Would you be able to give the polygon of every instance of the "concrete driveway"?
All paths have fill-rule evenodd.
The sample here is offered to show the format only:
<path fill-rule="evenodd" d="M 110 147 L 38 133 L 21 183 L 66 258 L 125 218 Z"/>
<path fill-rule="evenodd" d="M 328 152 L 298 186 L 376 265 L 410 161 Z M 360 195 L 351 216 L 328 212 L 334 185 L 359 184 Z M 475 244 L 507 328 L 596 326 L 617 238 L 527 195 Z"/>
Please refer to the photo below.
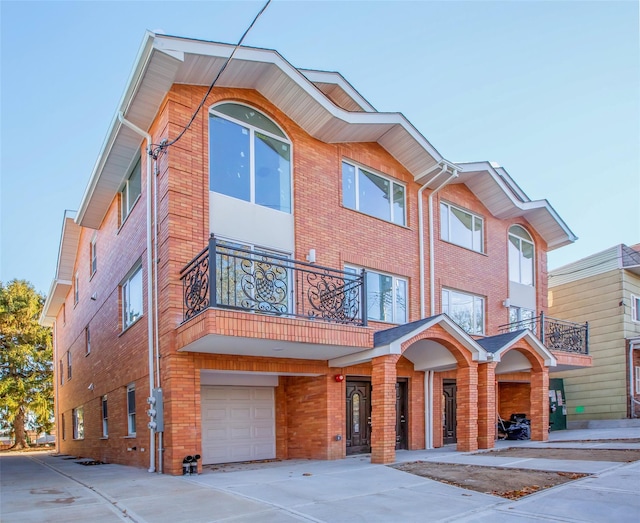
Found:
<path fill-rule="evenodd" d="M 76 460 L 44 453 L 5 454 L 0 454 L 0 518 L 3 523 L 16 522 L 130 521 L 140 522 L 279 522 L 302 521 L 329 522 L 396 522 L 465 521 L 482 522 L 545 521 L 638 523 L 640 513 L 640 462 L 626 463 L 549 460 L 544 465 L 530 459 L 526 467 L 571 470 L 577 467 L 595 475 L 531 495 L 515 502 L 493 496 L 470 491 L 415 476 L 381 465 L 372 465 L 364 455 L 336 461 L 313 461 L 297 460 L 254 465 L 232 465 L 196 476 L 174 477 L 148 473 L 144 470 L 118 465 L 81 466 Z M 428 460 L 511 466 L 504 458 L 457 452 L 446 448 L 433 451 L 399 452 L 398 461 Z M 585 431 L 565 431 L 564 439 L 586 439 L 583 443 L 561 443 L 568 446 L 596 446 L 613 445 L 617 448 L 640 448 L 638 443 L 597 443 L 597 430 Z M 640 437 L 640 428 L 616 432 L 617 438 Z M 535 442 L 524 442 L 528 446 L 545 446 Z M 557 446 L 562 438 L 556 440 L 546 445 Z"/>

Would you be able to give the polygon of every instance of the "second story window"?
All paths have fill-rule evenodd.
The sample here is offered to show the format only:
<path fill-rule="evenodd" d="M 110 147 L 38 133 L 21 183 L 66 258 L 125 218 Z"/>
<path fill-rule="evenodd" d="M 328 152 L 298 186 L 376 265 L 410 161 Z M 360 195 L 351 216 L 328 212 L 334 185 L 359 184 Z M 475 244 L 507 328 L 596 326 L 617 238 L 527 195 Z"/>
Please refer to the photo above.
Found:
<path fill-rule="evenodd" d="M 401 225 L 406 225 L 405 211 L 406 207 L 405 196 L 405 186 L 379 175 L 368 171 L 358 166 L 343 161 L 342 165 L 343 205 L 348 208 L 356 210 L 375 217 Z"/>
<path fill-rule="evenodd" d="M 251 107 L 233 103 L 224 103 L 211 108 L 209 118 L 210 146 L 210 190 L 214 192 L 287 213 L 291 213 L 291 144 L 282 131 L 273 121 Z"/>
<path fill-rule="evenodd" d="M 479 335 L 483 335 L 485 322 L 484 317 L 484 298 L 482 297 L 448 289 L 442 289 L 442 312 L 447 314 L 465 331 L 470 334 Z"/>
<path fill-rule="evenodd" d="M 66 356 L 67 354 L 67 380 L 70 380 L 72 377 L 72 359 L 71 352 L 67 350 Z"/>
<path fill-rule="evenodd" d="M 85 335 L 86 351 L 86 355 L 89 355 L 91 351 L 91 337 L 90 328 L 88 325 L 85 330 Z"/>
<path fill-rule="evenodd" d="M 143 306 L 142 266 L 136 266 L 125 279 L 121 285 L 122 315 L 123 329 L 127 328 L 135 322 L 138 318 L 142 316 Z"/>
<path fill-rule="evenodd" d="M 73 292 L 74 306 L 75 304 L 76 306 L 79 301 L 79 274 L 75 273 L 74 277 L 73 286 Z"/>
<path fill-rule="evenodd" d="M 122 224 L 128 216 L 139 197 L 141 193 L 141 159 L 139 156 L 133 167 L 128 174 L 127 179 L 120 192 L 121 214 L 120 220 Z"/>
<path fill-rule="evenodd" d="M 367 270 L 366 273 L 366 280 L 367 294 L 366 298 L 368 319 L 375 321 L 403 324 L 407 322 L 407 280 L 393 275 L 385 274 Z M 347 266 L 344 271 L 359 275 L 361 269 Z"/>
<path fill-rule="evenodd" d="M 441 201 L 440 205 L 441 229 L 441 239 L 477 252 L 484 252 L 483 219 L 465 210 L 447 203 Z"/>
<path fill-rule="evenodd" d="M 509 230 L 508 254 L 509 260 L 509 277 L 510 281 L 530 286 L 534 286 L 534 246 L 533 241 L 529 233 L 522 227 L 518 225 L 513 225 Z"/>

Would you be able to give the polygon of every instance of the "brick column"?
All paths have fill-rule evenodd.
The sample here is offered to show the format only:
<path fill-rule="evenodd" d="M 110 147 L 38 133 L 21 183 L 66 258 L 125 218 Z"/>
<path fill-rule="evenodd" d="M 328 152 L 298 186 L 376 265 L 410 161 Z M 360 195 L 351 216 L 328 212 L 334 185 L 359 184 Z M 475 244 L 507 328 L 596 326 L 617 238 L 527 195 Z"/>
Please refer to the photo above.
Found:
<path fill-rule="evenodd" d="M 543 366 L 542 370 L 531 370 L 530 402 L 531 434 L 531 440 L 542 441 L 548 441 L 549 415 L 549 399 L 548 395 L 549 385 L 548 368 Z"/>
<path fill-rule="evenodd" d="M 489 362 L 478 365 L 478 448 L 483 449 L 489 449 L 494 447 L 496 434 L 496 422 L 497 418 L 495 386 L 495 374 L 496 362 Z"/>
<path fill-rule="evenodd" d="M 457 451 L 473 451 L 478 449 L 478 363 L 472 362 L 466 367 L 462 367 L 458 368 L 456 378 L 457 393 L 456 404 L 457 413 L 456 420 Z"/>
<path fill-rule="evenodd" d="M 397 379 L 396 366 L 399 355 L 377 357 L 372 360 L 372 379 L 371 410 L 372 414 L 371 439 L 371 462 L 383 464 L 393 463 L 395 461 L 396 427 L 396 383 Z"/>

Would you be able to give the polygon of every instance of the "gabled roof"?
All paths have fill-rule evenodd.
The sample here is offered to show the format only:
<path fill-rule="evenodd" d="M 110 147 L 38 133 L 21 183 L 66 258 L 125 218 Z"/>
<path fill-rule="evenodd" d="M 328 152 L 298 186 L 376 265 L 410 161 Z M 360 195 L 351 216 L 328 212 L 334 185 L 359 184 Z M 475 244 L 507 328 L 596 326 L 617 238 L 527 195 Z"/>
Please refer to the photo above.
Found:
<path fill-rule="evenodd" d="M 40 324 L 44 326 L 52 326 L 61 307 L 64 303 L 67 295 L 72 286 L 74 265 L 79 243 L 81 227 L 75 223 L 75 211 L 65 211 L 62 230 L 55 276 L 53 280 L 39 320 Z"/>
<path fill-rule="evenodd" d="M 640 276 L 640 250 L 637 250 L 640 246 L 636 245 L 631 247 L 629 247 L 623 244 L 621 246 L 621 265 L 623 269 L 628 270 L 639 276 Z"/>
<path fill-rule="evenodd" d="M 545 366 L 557 366 L 557 361 L 553 354 L 540 341 L 529 329 L 524 329 L 517 331 L 486 337 L 476 340 L 479 345 L 489 352 L 493 354 L 493 361 L 500 361 L 502 355 L 514 346 L 518 342 L 524 339 L 543 360 Z"/>
<path fill-rule="evenodd" d="M 495 167 L 489 162 L 457 163 L 460 168 L 457 179 L 452 183 L 464 183 L 480 200 L 495 217 L 503 219 L 525 218 L 545 241 L 549 250 L 553 250 L 576 241 L 577 237 L 560 217 L 547 200 L 541 200 L 531 201 L 503 167 Z"/>

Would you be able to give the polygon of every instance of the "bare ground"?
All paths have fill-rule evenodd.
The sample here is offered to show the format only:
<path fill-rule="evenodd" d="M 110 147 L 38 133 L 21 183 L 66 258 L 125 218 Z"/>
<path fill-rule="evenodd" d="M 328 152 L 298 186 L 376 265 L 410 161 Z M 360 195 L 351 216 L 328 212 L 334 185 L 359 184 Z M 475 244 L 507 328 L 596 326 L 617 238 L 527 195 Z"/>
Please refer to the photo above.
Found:
<path fill-rule="evenodd" d="M 393 465 L 394 468 L 417 475 L 467 489 L 512 499 L 517 499 L 535 492 L 584 477 L 589 474 L 566 472 L 558 472 L 445 463 L 419 461 Z M 596 461 L 627 462 L 640 460 L 640 449 L 577 449 L 555 448 L 530 448 L 516 447 L 491 452 L 492 455 L 512 457 Z"/>

